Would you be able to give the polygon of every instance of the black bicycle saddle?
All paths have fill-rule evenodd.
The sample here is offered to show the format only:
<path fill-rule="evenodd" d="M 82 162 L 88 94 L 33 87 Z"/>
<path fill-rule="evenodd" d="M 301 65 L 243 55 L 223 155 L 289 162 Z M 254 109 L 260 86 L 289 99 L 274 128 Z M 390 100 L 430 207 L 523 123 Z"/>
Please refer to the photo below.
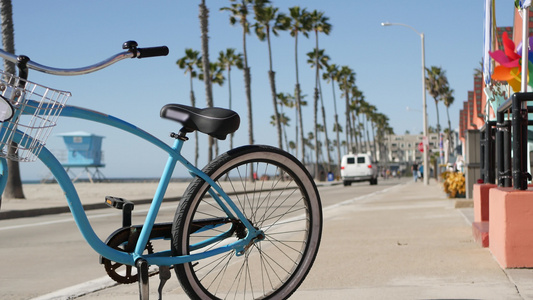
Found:
<path fill-rule="evenodd" d="M 240 122 L 240 118 L 238 114 L 232 110 L 215 107 L 202 109 L 190 106 L 178 104 L 167 104 L 161 109 L 160 116 L 163 118 L 176 121 L 182 124 L 187 132 L 192 132 L 196 130 L 221 140 L 225 140 L 227 135 L 233 133 L 239 128 Z"/>

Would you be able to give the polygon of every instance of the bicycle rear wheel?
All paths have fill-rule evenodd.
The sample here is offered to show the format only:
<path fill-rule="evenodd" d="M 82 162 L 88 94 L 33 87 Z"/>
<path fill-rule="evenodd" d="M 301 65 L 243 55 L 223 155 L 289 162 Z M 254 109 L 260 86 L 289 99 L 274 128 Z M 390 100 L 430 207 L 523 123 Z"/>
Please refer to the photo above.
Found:
<path fill-rule="evenodd" d="M 174 266 L 177 276 L 186 293 L 193 299 L 286 299 L 298 288 L 311 268 L 318 251 L 322 228 L 322 212 L 319 194 L 313 180 L 301 163 L 289 154 L 276 148 L 256 145 L 234 149 L 220 156 L 202 170 L 218 183 L 229 195 L 253 226 L 264 231 L 265 239 L 252 245 L 243 255 L 238 256 L 232 251 L 202 260 Z M 196 178 L 188 188 L 176 212 L 172 230 L 172 249 L 174 255 L 186 255 L 206 251 L 235 241 L 246 236 L 246 229 L 239 220 L 227 221 L 228 216 L 208 194 L 209 186 L 203 179 Z M 219 236 L 225 232 L 232 235 L 218 242 L 200 246 L 200 242 Z M 215 223 L 199 230 L 198 222 L 205 222 Z"/>

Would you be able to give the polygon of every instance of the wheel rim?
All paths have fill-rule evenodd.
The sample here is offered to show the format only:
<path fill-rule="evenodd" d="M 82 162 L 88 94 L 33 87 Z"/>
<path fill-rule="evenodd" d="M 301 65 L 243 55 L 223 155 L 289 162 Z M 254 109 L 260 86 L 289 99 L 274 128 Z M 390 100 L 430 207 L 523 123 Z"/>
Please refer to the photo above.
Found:
<path fill-rule="evenodd" d="M 282 170 L 279 166 L 283 163 L 272 161 L 242 162 L 239 166 L 218 175 L 218 182 L 227 191 L 235 193 L 232 198 L 253 226 L 265 232 L 265 240 L 252 245 L 244 255 L 238 256 L 232 251 L 209 259 L 191 263 L 184 266 L 188 279 L 196 281 L 196 293 L 221 298 L 259 299 L 268 297 L 275 293 L 281 293 L 284 286 L 292 284 L 290 279 L 296 274 L 302 263 L 303 254 L 307 251 L 310 234 L 311 218 L 309 214 L 309 201 L 301 182 L 289 169 Z M 224 212 L 216 209 L 212 199 L 196 200 L 194 211 L 188 216 L 192 219 L 217 217 Z M 191 246 L 196 245 L 199 241 L 230 230 L 230 223 L 211 230 L 190 234 L 184 243 Z M 208 250 L 215 247 L 206 247 L 189 252 L 192 253 Z M 183 251 L 187 251 L 187 246 L 183 245 Z M 235 235 L 229 240 L 236 241 Z M 240 193 L 243 189 L 250 193 Z M 221 242 L 212 246 L 220 246 Z"/>

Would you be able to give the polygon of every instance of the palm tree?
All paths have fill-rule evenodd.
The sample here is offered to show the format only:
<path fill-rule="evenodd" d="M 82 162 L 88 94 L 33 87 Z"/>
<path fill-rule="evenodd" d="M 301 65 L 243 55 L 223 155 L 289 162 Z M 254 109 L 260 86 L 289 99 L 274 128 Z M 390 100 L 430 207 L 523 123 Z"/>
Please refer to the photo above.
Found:
<path fill-rule="evenodd" d="M 366 123 L 364 119 L 364 117 L 367 111 L 369 111 L 369 103 L 362 99 L 361 98 L 358 102 L 355 98 L 352 103 L 352 109 L 358 118 L 359 119 L 360 129 L 362 136 L 365 141 L 365 143 L 364 148 L 367 153 L 370 149 L 369 145 L 369 141 L 368 134 L 365 138 L 365 132 L 367 132 L 367 128 Z M 356 106 L 356 102 L 357 104 L 359 106 Z"/>
<path fill-rule="evenodd" d="M 311 160 L 311 157 L 313 153 L 313 151 L 318 151 L 317 147 L 311 142 L 316 139 L 314 134 L 311 130 L 309 133 L 308 131 L 307 137 L 305 140 L 304 138 L 305 144 L 309 149 L 308 156 L 308 160 Z M 313 178 L 317 178 L 316 174 L 313 174 Z"/>
<path fill-rule="evenodd" d="M 219 62 L 214 62 L 210 63 L 209 72 L 209 77 L 208 79 L 210 82 L 218 84 L 220 86 L 222 86 L 226 78 L 224 77 L 223 72 L 224 69 Z M 199 80 L 201 80 L 205 82 L 206 78 L 203 71 L 198 75 Z M 202 70 L 206 68 L 203 68 L 203 63 L 200 63 L 200 67 L 202 67 Z"/>
<path fill-rule="evenodd" d="M 451 124 L 449 114 L 449 107 L 453 104 L 454 100 L 454 95 L 453 97 L 454 90 L 449 88 L 449 87 L 447 84 L 443 89 L 443 93 L 441 96 L 447 112 L 448 126 L 449 131 L 451 132 Z"/>
<path fill-rule="evenodd" d="M 295 107 L 295 100 L 294 96 L 288 93 L 277 93 L 277 98 L 279 101 L 280 108 L 281 114 L 285 119 L 281 121 L 282 127 L 283 135 L 285 142 L 286 149 L 291 149 L 289 146 L 289 142 L 288 140 L 286 127 L 290 125 L 289 124 L 290 118 L 286 117 L 285 116 L 285 112 L 284 114 L 283 109 L 284 107 L 293 108 Z"/>
<path fill-rule="evenodd" d="M 328 17 L 324 16 L 324 12 L 320 12 L 315 9 L 310 15 L 310 25 L 315 34 L 315 66 L 319 66 L 316 69 L 315 90 L 314 109 L 315 129 L 314 127 L 315 137 L 315 145 L 318 147 L 317 116 L 318 99 L 320 94 L 319 95 L 320 75 L 320 70 L 321 68 L 319 60 L 320 60 L 319 45 L 319 32 L 329 35 L 332 27 L 330 23 L 328 23 L 329 19 Z M 315 167 L 315 179 L 318 174 L 318 148 L 315 153 L 315 160 L 316 158 Z M 322 106 L 322 115 L 325 120 L 325 114 L 323 104 Z M 329 151 L 327 151 L 328 155 L 328 172 L 329 170 L 329 162 L 330 160 Z M 328 145 L 327 133 L 326 135 L 326 145 Z M 326 123 L 324 119 L 324 126 Z M 323 51 L 322 54 L 323 57 Z"/>
<path fill-rule="evenodd" d="M 243 62 L 241 53 L 236 54 L 234 48 L 227 48 L 226 52 L 222 51 L 219 52 L 219 56 L 218 61 L 221 67 L 227 71 L 228 91 L 229 94 L 228 99 L 229 103 L 227 108 L 232 109 L 232 100 L 231 77 L 231 70 L 232 66 L 236 66 L 239 70 L 243 68 Z M 231 133 L 230 138 L 230 149 L 233 149 L 233 141 L 234 133 Z"/>
<path fill-rule="evenodd" d="M 347 146 L 346 153 L 354 151 L 352 142 L 350 137 L 353 136 L 352 127 L 350 119 L 350 91 L 355 84 L 355 73 L 352 69 L 347 66 L 342 66 L 338 74 L 339 78 L 339 83 L 340 89 L 344 92 L 345 100 L 345 106 L 346 122 L 345 126 L 346 130 L 345 135 L 346 133 L 346 140 Z"/>
<path fill-rule="evenodd" d="M 449 155 L 451 153 L 452 145 L 452 137 L 451 132 L 452 134 L 451 124 L 449 114 L 449 109 L 450 105 L 452 105 L 454 101 L 454 95 L 453 97 L 454 90 L 450 89 L 448 85 L 446 85 L 444 89 L 444 91 L 442 95 L 443 102 L 446 108 L 447 117 L 448 123 L 448 130 L 447 134 L 448 144 L 448 151 Z"/>
<path fill-rule="evenodd" d="M 362 112 L 362 104 L 364 101 L 364 96 L 363 94 L 354 83 L 350 87 L 350 92 L 351 96 L 348 108 L 350 112 L 351 116 L 351 123 L 353 127 L 351 129 L 350 137 L 352 145 L 355 145 L 353 152 L 359 151 L 363 148 L 364 132 L 365 128 L 360 116 Z M 369 151 L 366 147 L 364 151 Z M 358 141 L 361 140 L 361 142 Z"/>
<path fill-rule="evenodd" d="M 426 88 L 430 94 L 434 99 L 436 107 L 437 119 L 437 132 L 440 133 L 441 129 L 439 118 L 438 103 L 441 99 L 440 96 L 444 93 L 444 89 L 448 82 L 444 71 L 440 67 L 432 66 L 430 68 L 426 68 L 427 73 L 426 82 Z"/>
<path fill-rule="evenodd" d="M 278 36 L 278 30 L 283 30 L 283 20 L 287 17 L 283 14 L 279 14 L 277 13 L 279 9 L 271 6 L 255 5 L 254 8 L 255 14 L 255 18 L 257 22 L 254 26 L 256 34 L 261 41 L 267 40 L 269 59 L 269 70 L 268 72 L 271 90 L 272 100 L 274 111 L 274 120 L 277 131 L 278 139 L 278 147 L 283 150 L 282 133 L 280 115 L 278 111 L 276 86 L 275 81 L 275 72 L 273 71 L 272 54 L 270 33 L 272 32 L 275 36 Z"/>
<path fill-rule="evenodd" d="M 270 122 L 274 127 L 277 126 L 277 121 L 279 118 L 282 128 L 288 127 L 291 119 L 285 114 L 286 113 L 281 112 L 278 119 L 276 119 L 274 115 L 271 116 L 271 120 Z M 285 130 L 282 131 L 283 138 L 285 142 L 286 148 L 285 148 L 288 152 L 289 148 L 289 143 L 287 135 Z M 278 96 L 283 94 L 279 93 Z"/>
<path fill-rule="evenodd" d="M 291 36 L 295 37 L 295 56 L 296 78 L 295 92 L 297 115 L 298 113 L 298 120 L 300 129 L 299 133 L 300 141 L 301 159 L 304 164 L 305 161 L 305 155 L 304 134 L 302 114 L 301 110 L 302 102 L 302 98 L 299 80 L 298 63 L 298 37 L 300 32 L 306 37 L 308 37 L 308 33 L 310 29 L 310 16 L 306 9 L 302 9 L 298 6 L 296 6 L 289 8 L 290 13 L 288 17 L 283 20 L 285 24 L 284 26 L 289 29 Z"/>
<path fill-rule="evenodd" d="M 12 5 L 11 0 L 0 0 L 0 9 L 1 27 L 2 35 L 3 49 L 7 52 L 14 54 L 14 27 L 12 15 Z M 16 67 L 14 63 L 6 60 L 4 60 L 4 72 L 12 74 L 16 74 Z"/>
<path fill-rule="evenodd" d="M 363 115 L 365 118 L 363 125 L 364 131 L 366 133 L 367 151 L 371 152 L 372 157 L 376 157 L 374 152 L 373 149 L 374 149 L 370 143 L 369 127 L 371 127 L 367 124 L 373 119 L 377 109 L 376 108 L 375 106 L 371 104 L 364 100 L 363 96 L 360 101 L 360 110 Z"/>
<path fill-rule="evenodd" d="M 287 94 L 279 93 L 278 96 L 279 101 L 280 99 L 280 104 L 281 108 L 285 107 L 294 108 L 295 108 L 295 120 L 299 120 L 298 113 L 299 111 L 297 110 L 296 99 L 293 95 L 286 93 Z M 291 142 L 288 143 L 290 149 L 294 149 L 297 151 L 294 153 L 295 157 L 298 151 L 298 147 L 297 143 L 293 142 L 292 143 L 293 145 L 291 146 Z M 303 106 L 307 106 L 307 102 L 305 99 L 306 95 L 301 95 L 301 99 L 300 104 L 303 108 Z M 298 124 L 299 123 L 295 122 L 296 132 L 298 133 Z M 286 136 L 286 130 L 284 127 L 284 133 Z M 294 138 L 298 138 L 298 134 L 297 133 Z M 283 114 L 283 108 L 281 113 Z"/>
<path fill-rule="evenodd" d="M 12 13 L 12 5 L 11 0 L 0 0 L 0 10 L 1 26 L 3 47 L 5 51 L 14 54 L 14 29 Z M 25 199 L 23 191 L 19 165 L 18 161 L 7 160 L 7 164 L 9 172 L 6 173 L 8 178 L 6 187 L 4 191 L 4 197 L 15 199 Z M 15 64 L 4 59 L 4 69 L 6 73 L 16 74 Z M 12 145 L 8 149 L 8 155 L 14 157 L 17 144 L 12 141 Z M 4 170 L 5 173 L 8 170 Z M 1 204 L 1 198 L 0 200 L 0 206 Z"/>
<path fill-rule="evenodd" d="M 251 80 L 250 69 L 248 65 L 248 58 L 246 44 L 246 37 L 250 30 L 250 25 L 248 21 L 249 6 L 255 3 L 258 5 L 261 3 L 268 3 L 268 0 L 231 0 L 232 3 L 230 7 L 224 7 L 220 10 L 225 10 L 230 12 L 230 24 L 234 25 L 238 23 L 242 26 L 243 30 L 242 41 L 243 39 L 243 68 L 245 87 L 245 92 L 247 101 L 248 119 L 249 144 L 254 144 L 253 127 L 252 107 L 251 86 Z"/>
<path fill-rule="evenodd" d="M 369 117 L 370 125 L 370 131 L 372 134 L 372 138 L 373 156 L 376 160 L 378 157 L 378 150 L 379 152 L 378 145 L 376 140 L 377 134 L 376 130 L 377 128 L 377 122 L 380 115 L 381 115 L 377 110 L 375 106 L 373 106 L 374 110 Z"/>
<path fill-rule="evenodd" d="M 209 74 L 210 71 L 209 66 L 210 66 L 208 44 L 209 37 L 208 36 L 208 23 L 209 11 L 205 4 L 205 0 L 202 0 L 199 6 L 199 13 L 201 32 L 202 55 L 203 73 L 206 74 L 206 80 L 204 80 L 206 101 L 207 107 L 213 107 L 213 100 L 212 85 Z M 208 135 L 208 162 L 212 160 L 213 156 L 213 150 L 214 138 Z"/>
<path fill-rule="evenodd" d="M 308 58 L 307 62 L 310 64 L 311 68 L 315 68 L 316 72 L 315 82 L 314 105 L 314 129 L 315 145 L 318 145 L 318 100 L 321 99 L 322 100 L 320 89 L 320 70 L 328 66 L 329 56 L 324 54 L 325 50 L 324 49 L 320 50 L 315 49 L 314 51 L 307 53 Z M 315 176 L 318 176 L 318 169 L 319 151 L 315 151 Z M 323 123 L 326 124 L 325 115 L 325 109 L 322 101 L 321 103 Z M 329 151 L 326 152 L 328 157 L 327 162 L 328 172 L 331 159 Z M 326 145 L 329 143 L 326 130 Z"/>
<path fill-rule="evenodd" d="M 225 80 L 225 78 L 223 75 L 223 67 L 217 62 L 213 63 L 210 63 L 210 67 L 208 68 L 209 72 L 209 76 L 208 80 L 212 83 L 219 84 L 217 85 L 222 86 Z M 211 148 L 215 147 L 215 157 L 218 156 L 219 152 L 218 144 L 218 140 L 217 140 L 213 138 L 211 139 L 210 140 L 211 144 Z M 203 72 L 201 72 L 198 76 L 199 79 L 205 82 L 206 80 L 205 76 Z M 200 66 L 203 71 L 205 68 L 204 69 L 201 62 Z M 207 152 L 209 152 L 209 154 L 212 154 L 212 150 Z"/>
<path fill-rule="evenodd" d="M 185 75 L 189 74 L 190 78 L 190 96 L 191 106 L 196 107 L 195 95 L 193 88 L 193 79 L 198 76 L 197 72 L 197 68 L 200 68 L 201 59 L 199 51 L 194 50 L 189 48 L 185 49 L 185 56 L 181 58 L 176 62 L 179 68 L 185 70 Z M 195 131 L 195 166 L 198 166 L 199 152 L 198 133 L 199 132 Z"/>
<path fill-rule="evenodd" d="M 330 151 L 329 150 L 329 146 L 327 143 L 323 142 L 321 137 L 319 136 L 319 138 L 315 139 L 316 145 L 317 145 L 317 149 L 319 152 L 320 161 L 322 162 L 323 170 L 326 170 L 328 173 L 330 170 L 330 164 L 331 162 L 327 160 L 328 159 L 324 157 L 324 152 L 322 148 L 322 147 L 326 146 L 326 152 Z M 325 131 L 324 125 L 320 124 L 317 124 L 317 135 L 322 135 Z"/>
<path fill-rule="evenodd" d="M 339 78 L 339 67 L 335 64 L 331 64 L 327 66 L 327 72 L 323 73 L 323 79 L 327 79 L 329 83 L 331 80 L 333 94 L 334 114 L 335 121 L 334 126 L 334 130 L 336 133 L 336 137 L 337 157 L 337 167 L 340 167 L 341 162 L 340 141 L 339 132 L 343 130 L 339 130 L 338 114 L 337 110 L 336 101 L 335 87 L 335 83 Z"/>
<path fill-rule="evenodd" d="M 383 161 L 382 153 L 386 153 L 386 149 L 382 149 L 385 145 L 384 141 L 385 135 L 392 131 L 389 125 L 389 118 L 385 115 L 381 113 L 376 113 L 374 117 L 374 122 L 373 120 L 375 131 L 375 141 L 378 147 L 378 153 L 379 155 L 375 158 L 379 161 L 386 164 L 386 161 Z"/>
<path fill-rule="evenodd" d="M 185 70 L 185 75 L 190 74 L 190 98 L 192 106 L 196 106 L 195 101 L 195 97 L 193 87 L 193 79 L 197 77 L 197 69 L 199 66 L 201 59 L 199 51 L 194 50 L 188 47 L 185 51 L 185 56 L 177 60 L 176 64 L 177 64 L 179 68 Z"/>

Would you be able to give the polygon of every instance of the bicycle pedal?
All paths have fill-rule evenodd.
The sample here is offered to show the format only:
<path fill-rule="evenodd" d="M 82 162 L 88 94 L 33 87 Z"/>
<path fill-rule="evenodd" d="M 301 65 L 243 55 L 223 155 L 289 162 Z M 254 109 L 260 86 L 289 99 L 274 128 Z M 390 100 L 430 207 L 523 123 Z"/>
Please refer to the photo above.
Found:
<path fill-rule="evenodd" d="M 122 226 L 125 227 L 130 227 L 132 223 L 132 216 L 131 218 L 132 213 L 131 213 L 134 208 L 134 203 L 122 198 L 110 196 L 106 196 L 105 198 L 105 202 L 108 206 L 116 208 L 123 211 L 122 222 Z"/>
<path fill-rule="evenodd" d="M 108 206 L 116 208 L 121 210 L 125 208 L 133 211 L 134 203 L 125 199 L 119 197 L 107 196 L 105 198 L 105 202 Z"/>

